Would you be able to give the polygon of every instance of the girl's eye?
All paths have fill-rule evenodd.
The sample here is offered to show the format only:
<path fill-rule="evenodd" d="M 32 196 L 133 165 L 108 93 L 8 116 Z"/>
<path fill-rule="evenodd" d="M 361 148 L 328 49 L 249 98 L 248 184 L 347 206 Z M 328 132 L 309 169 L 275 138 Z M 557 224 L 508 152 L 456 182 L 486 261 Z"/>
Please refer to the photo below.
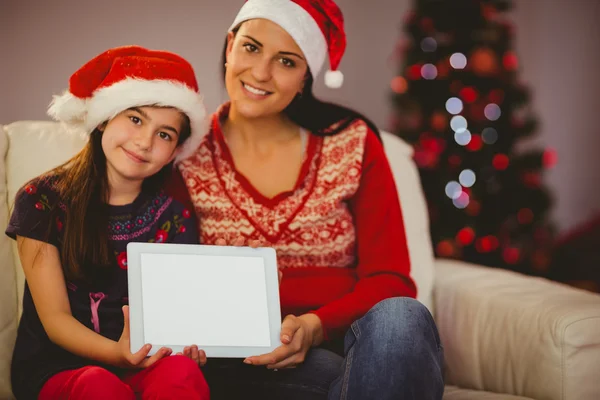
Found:
<path fill-rule="evenodd" d="M 168 134 L 164 132 L 159 132 L 159 137 L 162 139 L 169 141 L 171 140 L 171 136 Z"/>
<path fill-rule="evenodd" d="M 244 47 L 246 51 L 251 52 L 256 52 L 258 51 L 258 47 L 253 44 L 250 43 L 246 43 L 242 46 Z"/>
<path fill-rule="evenodd" d="M 137 125 L 139 125 L 141 123 L 141 119 L 135 116 L 131 116 L 129 117 L 132 122 Z"/>
<path fill-rule="evenodd" d="M 280 61 L 284 66 L 292 68 L 296 66 L 296 63 L 292 60 L 288 58 L 281 58 Z"/>

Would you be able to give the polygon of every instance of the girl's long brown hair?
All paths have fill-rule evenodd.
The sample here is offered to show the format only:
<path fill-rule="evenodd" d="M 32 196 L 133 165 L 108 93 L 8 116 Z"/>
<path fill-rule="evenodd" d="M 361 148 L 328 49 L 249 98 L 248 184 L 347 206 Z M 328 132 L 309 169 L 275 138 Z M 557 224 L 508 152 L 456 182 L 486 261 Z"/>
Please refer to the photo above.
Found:
<path fill-rule="evenodd" d="M 63 226 L 63 238 L 60 248 L 61 263 L 66 278 L 70 280 L 84 280 L 90 283 L 95 282 L 107 272 L 115 259 L 109 238 L 108 226 L 109 224 L 108 203 L 110 191 L 106 169 L 106 157 L 102 148 L 102 131 L 95 129 L 90 135 L 88 142 L 82 150 L 68 161 L 45 174 L 54 181 L 60 199 L 65 205 L 66 214 Z M 161 189 L 173 166 L 171 162 L 154 175 L 145 179 L 141 191 L 153 193 Z M 178 142 L 178 146 L 186 140 L 191 134 L 189 117 L 185 116 Z M 58 204 L 54 204 L 51 213 L 51 222 L 48 233 L 50 235 L 59 212 Z"/>

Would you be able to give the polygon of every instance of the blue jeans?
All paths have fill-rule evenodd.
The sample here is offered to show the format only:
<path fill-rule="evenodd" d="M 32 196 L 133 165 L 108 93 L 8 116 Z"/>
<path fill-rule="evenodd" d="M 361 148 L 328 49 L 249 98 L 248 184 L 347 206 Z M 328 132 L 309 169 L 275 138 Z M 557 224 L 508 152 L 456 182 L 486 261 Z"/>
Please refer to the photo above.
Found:
<path fill-rule="evenodd" d="M 364 316 L 352 324 L 344 339 L 343 356 L 323 346 L 310 350 L 304 363 L 295 368 L 274 371 L 261 367 L 244 365 L 240 360 L 210 360 L 203 369 L 211 390 L 211 400 L 250 398 L 292 400 L 367 400 L 408 400 L 412 399 L 427 400 L 442 399 L 444 389 L 443 372 L 443 352 L 435 324 L 428 310 L 418 301 L 408 298 L 391 298 L 378 303 Z"/>

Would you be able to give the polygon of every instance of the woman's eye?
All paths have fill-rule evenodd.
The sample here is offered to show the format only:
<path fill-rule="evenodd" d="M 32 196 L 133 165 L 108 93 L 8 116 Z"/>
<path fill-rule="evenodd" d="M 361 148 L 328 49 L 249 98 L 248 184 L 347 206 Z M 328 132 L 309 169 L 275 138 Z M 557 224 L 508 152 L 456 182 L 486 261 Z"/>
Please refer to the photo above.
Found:
<path fill-rule="evenodd" d="M 296 66 L 296 63 L 292 60 L 288 58 L 284 58 L 280 59 L 280 61 L 284 66 L 293 68 L 294 67 Z"/>
<path fill-rule="evenodd" d="M 246 51 L 250 52 L 254 52 L 258 51 L 258 47 L 250 43 L 247 43 L 242 46 L 246 49 Z"/>
<path fill-rule="evenodd" d="M 132 122 L 137 125 L 139 125 L 141 123 L 141 119 L 137 117 L 133 116 L 131 116 L 129 117 Z"/>

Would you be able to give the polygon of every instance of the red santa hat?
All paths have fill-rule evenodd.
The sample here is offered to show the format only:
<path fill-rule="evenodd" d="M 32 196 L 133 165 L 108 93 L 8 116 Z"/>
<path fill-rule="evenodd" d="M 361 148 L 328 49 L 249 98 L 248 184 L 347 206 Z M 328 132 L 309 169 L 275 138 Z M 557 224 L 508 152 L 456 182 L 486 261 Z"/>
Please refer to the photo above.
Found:
<path fill-rule="evenodd" d="M 191 136 L 179 147 L 175 162 L 180 161 L 192 155 L 198 147 L 208 128 L 207 114 L 192 66 L 184 59 L 176 54 L 164 51 L 157 51 L 135 46 L 126 46 L 108 50 L 100 54 L 88 62 L 72 75 L 69 80 L 69 89 L 59 96 L 54 96 L 47 113 L 56 120 L 85 130 L 89 134 L 100 124 L 113 118 L 121 112 L 132 107 L 151 106 L 160 106 L 177 108 L 190 118 Z"/>
<path fill-rule="evenodd" d="M 242 7 L 230 28 L 231 31 L 242 22 L 252 19 L 267 19 L 279 25 L 291 35 L 303 52 L 305 56 L 313 77 L 317 76 L 323 65 L 327 54 L 329 55 L 330 69 L 325 75 L 325 84 L 331 88 L 340 88 L 343 82 L 343 74 L 337 70 L 346 46 L 346 38 L 344 28 L 343 16 L 338 6 L 331 0 L 248 0 Z"/>

